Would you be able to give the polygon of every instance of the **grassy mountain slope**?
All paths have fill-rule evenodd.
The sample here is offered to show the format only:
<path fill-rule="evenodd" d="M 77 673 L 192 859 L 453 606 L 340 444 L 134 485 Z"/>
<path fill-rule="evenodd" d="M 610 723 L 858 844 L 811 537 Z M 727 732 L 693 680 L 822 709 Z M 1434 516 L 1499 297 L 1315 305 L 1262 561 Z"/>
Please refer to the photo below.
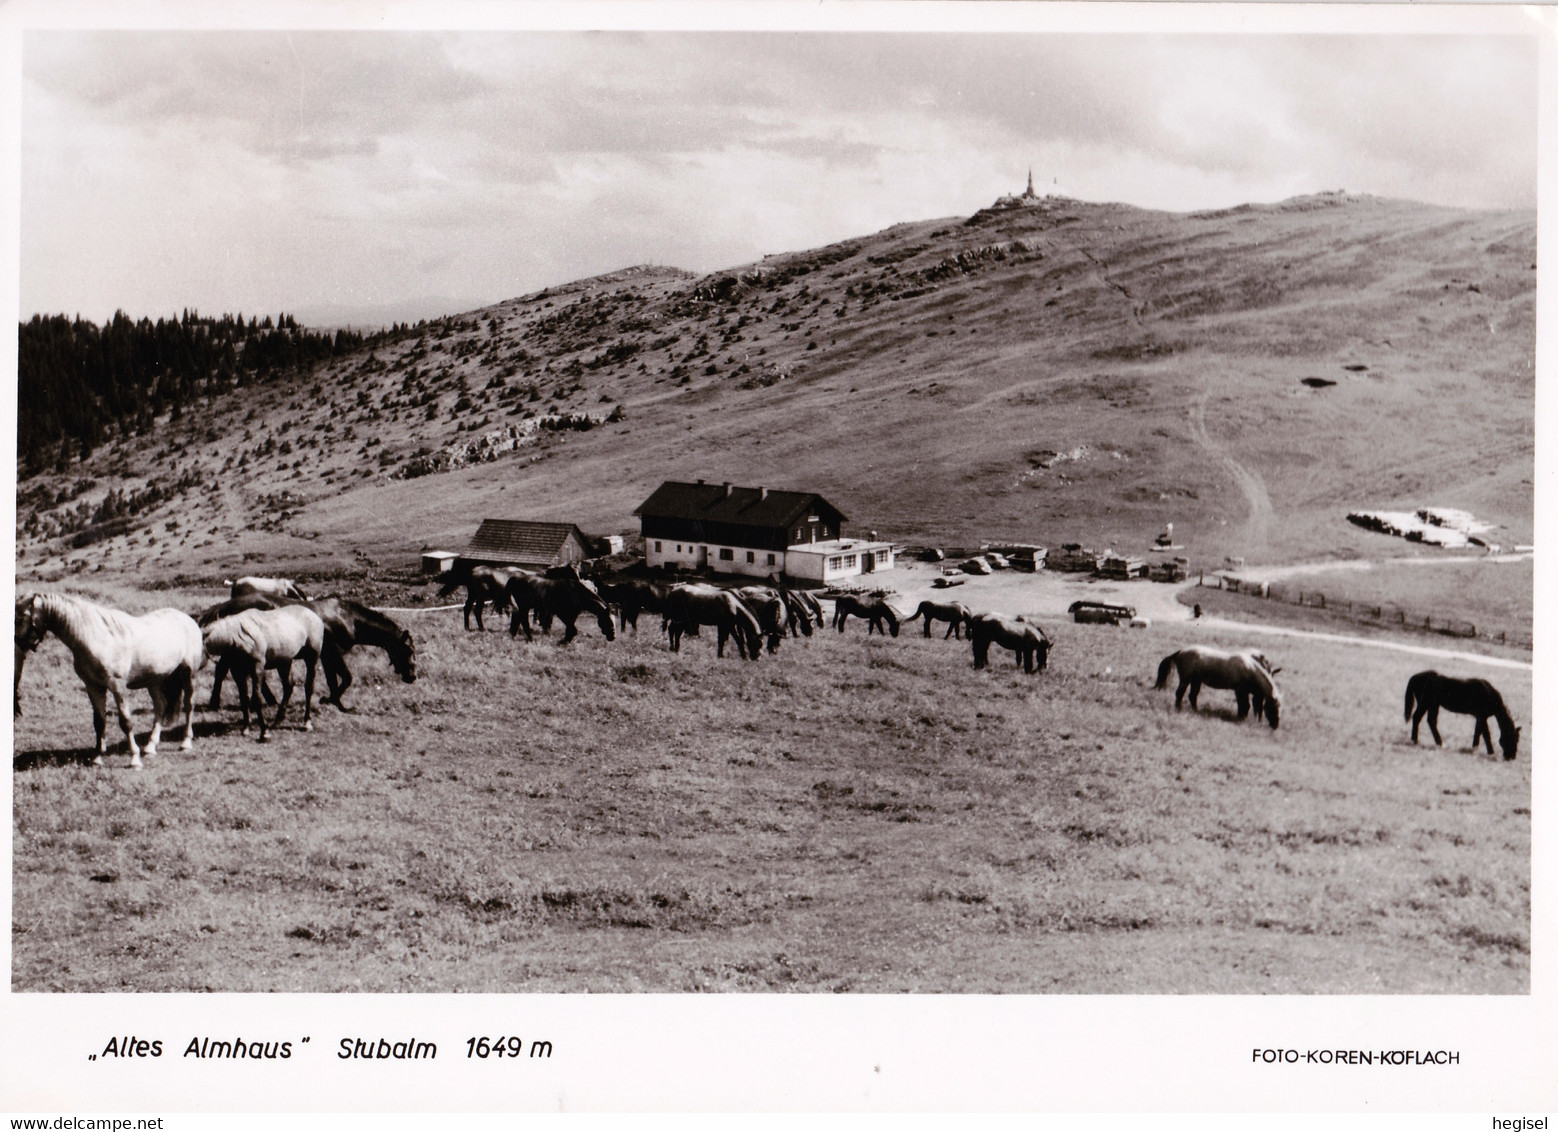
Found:
<path fill-rule="evenodd" d="M 19 485 L 19 574 L 50 579 L 79 569 L 198 581 L 256 568 L 320 572 L 409 559 L 421 547 L 461 548 L 484 516 L 568 520 L 596 533 L 636 530 L 631 512 L 664 478 L 703 478 L 822 492 L 844 510 L 853 531 L 946 545 L 996 538 L 1143 548 L 1167 521 L 1198 564 L 1240 553 L 1255 561 L 1381 551 L 1381 539 L 1344 522 L 1349 507 L 1460 506 L 1505 526 L 1502 542 L 1531 540 L 1534 436 L 1534 214 L 1470 212 L 1335 193 L 1270 205 L 1182 215 L 1057 198 L 950 219 L 910 223 L 821 249 L 777 255 L 700 279 L 670 268 L 638 268 L 558 287 L 424 327 L 293 379 L 235 392 L 144 436 L 121 438 L 66 475 L 38 476 Z M 56 517 L 115 488 L 133 491 L 155 481 L 173 497 L 136 515 L 131 530 L 74 549 Z M 443 470 L 483 436 L 492 459 Z M 585 414 L 602 423 L 586 431 L 537 427 Z"/>

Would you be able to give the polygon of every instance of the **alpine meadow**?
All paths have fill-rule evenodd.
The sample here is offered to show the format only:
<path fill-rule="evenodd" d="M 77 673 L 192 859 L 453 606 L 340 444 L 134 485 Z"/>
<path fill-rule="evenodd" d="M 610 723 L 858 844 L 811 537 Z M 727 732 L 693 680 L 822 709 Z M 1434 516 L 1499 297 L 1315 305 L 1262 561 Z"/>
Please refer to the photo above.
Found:
<path fill-rule="evenodd" d="M 661 265 L 629 268 L 409 326 L 304 328 L 290 315 L 176 313 L 106 323 L 41 315 L 22 327 L 19 411 L 12 987 L 16 991 L 719 991 L 1238 994 L 1526 994 L 1530 989 L 1532 707 L 1536 216 L 1338 193 L 1179 214 L 1031 192 L 969 214 L 917 222 L 699 275 Z M 841 512 L 850 537 L 891 548 L 891 567 L 817 585 L 755 565 L 743 581 L 814 595 L 825 616 L 760 648 L 675 612 L 581 614 L 570 642 L 547 607 L 466 625 L 456 589 L 484 519 L 567 525 L 588 545 L 570 584 L 726 582 L 711 534 L 697 578 L 654 567 L 648 501 L 662 484 L 813 496 Z M 67 593 L 134 615 L 169 606 L 195 617 L 231 597 L 248 575 L 374 607 L 394 628 L 298 654 L 291 704 L 264 741 L 243 731 L 233 688 L 210 709 L 214 657 L 194 674 L 192 746 L 181 750 L 182 714 L 136 771 L 110 706 L 105 757 L 96 766 L 92 708 L 71 651 L 52 635 L 24 658 L 22 594 Z M 1413 743 L 1407 680 L 1423 670 L 1491 682 L 1519 739 L 1513 758 L 1470 747 L 1476 720 L 1447 708 Z M 1176 708 L 1176 686 L 1155 687 L 1160 663 L 1193 644 L 1243 655 L 1280 717 L 1209 681 Z M 931 597 L 1030 625 L 1046 644 L 1031 672 L 998 640 L 981 668 L 961 621 L 900 623 Z M 836 599 L 876 596 L 894 611 L 888 632 L 830 620 Z M 1427 515 L 1430 537 L 1387 534 L 1361 513 Z M 310 730 L 304 730 L 304 668 L 320 660 Z M 148 692 L 130 687 L 138 737 L 152 727 Z M 1096 552 L 1097 568 L 1061 573 L 1063 553 Z M 393 652 L 401 630 L 414 638 L 414 680 Z M 1077 601 L 1124 612 L 1085 624 Z M 1453 546 L 1433 539 L 1469 515 Z M 455 573 L 423 572 L 435 551 Z"/>

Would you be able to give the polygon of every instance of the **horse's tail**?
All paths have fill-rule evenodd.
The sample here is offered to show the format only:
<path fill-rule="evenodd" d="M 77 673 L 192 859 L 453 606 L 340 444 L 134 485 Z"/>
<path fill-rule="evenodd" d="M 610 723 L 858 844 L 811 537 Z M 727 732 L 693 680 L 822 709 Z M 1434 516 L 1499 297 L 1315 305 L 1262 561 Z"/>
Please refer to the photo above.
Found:
<path fill-rule="evenodd" d="M 1413 714 L 1414 702 L 1416 695 L 1416 686 L 1418 682 L 1418 678 L 1414 676 L 1409 681 L 1406 687 L 1405 695 L 1404 714 L 1404 720 L 1410 720 Z"/>
<path fill-rule="evenodd" d="M 902 619 L 902 624 L 907 625 L 908 623 L 919 619 L 922 615 L 929 619 L 929 615 L 927 612 L 927 602 L 921 602 L 913 614 L 908 615 Z"/>
<path fill-rule="evenodd" d="M 1168 678 L 1175 665 L 1179 653 L 1166 656 L 1159 666 L 1154 688 L 1160 690 L 1166 687 Z"/>

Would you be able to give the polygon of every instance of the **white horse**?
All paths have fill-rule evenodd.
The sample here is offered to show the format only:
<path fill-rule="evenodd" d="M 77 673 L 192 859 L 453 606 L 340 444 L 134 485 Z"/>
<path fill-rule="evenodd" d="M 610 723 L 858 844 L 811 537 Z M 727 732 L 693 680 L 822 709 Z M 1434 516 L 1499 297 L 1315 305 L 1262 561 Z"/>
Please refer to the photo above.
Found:
<path fill-rule="evenodd" d="M 232 581 L 230 597 L 236 599 L 248 594 L 257 593 L 276 598 L 288 598 L 298 600 L 308 600 L 306 595 L 291 579 L 248 576 Z"/>
<path fill-rule="evenodd" d="M 23 660 L 51 631 L 73 652 L 75 670 L 84 682 L 93 710 L 97 764 L 101 764 L 105 743 L 107 696 L 112 693 L 134 767 L 142 767 L 142 751 L 135 739 L 132 714 L 127 701 L 129 689 L 146 688 L 154 704 L 154 723 L 143 753 L 154 755 L 163 726 L 173 726 L 182 703 L 185 727 L 180 749 L 189 750 L 192 744 L 193 674 L 204 662 L 200 629 L 189 616 L 176 609 L 160 609 L 138 617 L 65 594 L 41 593 L 17 597 L 15 627 L 15 712 L 20 715 L 19 692 Z"/>
<path fill-rule="evenodd" d="M 324 642 L 325 626 L 318 614 L 304 606 L 287 606 L 269 610 L 251 609 L 215 621 L 203 629 L 206 654 L 226 659 L 238 684 L 243 715 L 243 734 L 248 734 L 251 694 L 259 723 L 261 743 L 266 740 L 266 724 L 259 696 L 259 686 L 265 667 L 277 669 L 284 690 L 273 724 L 280 725 L 292 692 L 291 662 L 299 657 L 305 662 L 305 705 L 304 730 L 311 731 L 311 702 L 317 664 Z"/>

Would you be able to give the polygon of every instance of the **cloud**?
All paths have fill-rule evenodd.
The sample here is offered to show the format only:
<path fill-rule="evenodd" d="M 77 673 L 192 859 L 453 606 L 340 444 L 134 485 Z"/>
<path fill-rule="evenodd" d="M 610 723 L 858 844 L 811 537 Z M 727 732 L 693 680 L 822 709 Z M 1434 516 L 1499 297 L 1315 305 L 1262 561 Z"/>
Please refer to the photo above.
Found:
<path fill-rule="evenodd" d="M 1048 35 L 740 33 L 27 32 L 23 68 L 23 300 L 34 309 L 270 308 L 337 297 L 486 293 L 495 298 L 647 259 L 705 270 L 878 229 L 905 219 L 966 213 L 1019 186 L 1029 167 L 1074 195 L 1186 210 L 1337 187 L 1479 207 L 1530 206 L 1535 202 L 1536 54 L 1532 41 L 1513 37 Z"/>

